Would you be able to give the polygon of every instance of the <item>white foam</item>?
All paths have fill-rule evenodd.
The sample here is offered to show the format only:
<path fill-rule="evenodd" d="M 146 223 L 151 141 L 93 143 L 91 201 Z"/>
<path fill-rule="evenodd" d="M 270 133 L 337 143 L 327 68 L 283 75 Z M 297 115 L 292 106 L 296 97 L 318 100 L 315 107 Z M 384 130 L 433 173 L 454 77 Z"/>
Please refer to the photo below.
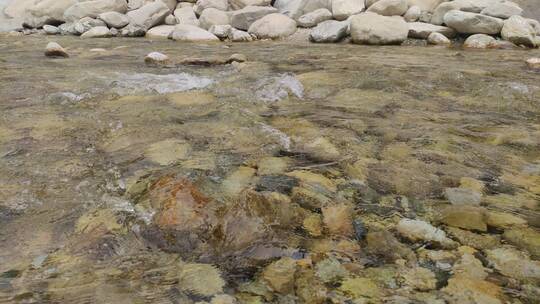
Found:
<path fill-rule="evenodd" d="M 116 81 L 113 82 L 113 90 L 120 95 L 130 95 L 140 93 L 153 93 L 164 94 L 204 88 L 212 84 L 214 81 L 210 78 L 194 76 L 187 73 L 169 74 L 162 75 L 146 73 L 138 73 L 136 74 L 120 74 Z"/>
<path fill-rule="evenodd" d="M 258 82 L 256 86 L 257 88 L 256 95 L 258 99 L 267 102 L 275 102 L 287 98 L 291 94 L 299 98 L 303 98 L 304 89 L 302 83 L 292 74 L 281 74 L 281 75 L 272 77 L 268 77 L 263 79 Z"/>

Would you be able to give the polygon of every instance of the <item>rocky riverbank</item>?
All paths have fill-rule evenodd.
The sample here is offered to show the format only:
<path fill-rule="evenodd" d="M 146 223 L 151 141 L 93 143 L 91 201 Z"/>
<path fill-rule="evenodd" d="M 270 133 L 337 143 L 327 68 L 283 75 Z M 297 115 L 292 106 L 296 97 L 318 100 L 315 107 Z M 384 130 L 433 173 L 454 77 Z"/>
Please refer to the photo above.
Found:
<path fill-rule="evenodd" d="M 358 44 L 387 45 L 403 44 L 408 39 L 417 39 L 427 44 L 450 45 L 454 41 L 462 42 L 466 48 L 514 48 L 518 47 L 533 48 L 540 46 L 540 24 L 537 20 L 523 17 L 523 9 L 516 3 L 504 0 L 324 0 L 191 0 L 187 1 L 165 0 L 93 0 L 87 1 L 65 0 L 26 0 L 12 2 L 3 10 L 8 16 L 23 21 L 24 27 L 11 35 L 40 33 L 50 35 L 77 35 L 83 38 L 129 37 L 144 36 L 150 39 L 171 39 L 177 41 L 220 41 L 245 42 L 264 39 L 289 39 L 319 43 L 351 42 Z"/>

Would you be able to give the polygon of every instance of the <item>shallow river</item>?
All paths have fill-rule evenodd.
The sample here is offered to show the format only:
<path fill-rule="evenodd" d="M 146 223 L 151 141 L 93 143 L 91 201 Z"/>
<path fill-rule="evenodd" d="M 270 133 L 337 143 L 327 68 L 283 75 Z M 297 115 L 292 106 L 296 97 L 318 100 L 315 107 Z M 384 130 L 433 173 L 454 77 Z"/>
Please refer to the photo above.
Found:
<path fill-rule="evenodd" d="M 0 303 L 347 303 L 536 303 L 540 295 L 540 73 L 526 69 L 524 59 L 540 55 L 540 50 L 468 51 L 430 47 L 373 47 L 346 45 L 309 45 L 269 42 L 242 44 L 192 44 L 131 39 L 103 39 L 54 38 L 72 55 L 66 59 L 51 59 L 42 55 L 48 37 L 0 37 Z M 224 58 L 238 52 L 249 58 L 246 63 L 203 66 L 176 64 L 189 57 Z M 169 55 L 172 64 L 159 67 L 145 66 L 143 57 L 153 50 Z"/>

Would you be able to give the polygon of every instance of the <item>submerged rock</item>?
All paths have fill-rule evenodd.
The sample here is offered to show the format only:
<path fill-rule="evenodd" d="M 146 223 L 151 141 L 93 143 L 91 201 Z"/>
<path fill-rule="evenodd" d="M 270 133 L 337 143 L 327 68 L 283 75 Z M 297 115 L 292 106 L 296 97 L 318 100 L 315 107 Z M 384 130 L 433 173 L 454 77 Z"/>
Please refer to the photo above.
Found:
<path fill-rule="evenodd" d="M 382 292 L 374 281 L 370 279 L 366 278 L 346 278 L 338 289 L 345 294 L 355 299 L 371 299 L 376 301 L 382 296 Z"/>
<path fill-rule="evenodd" d="M 323 223 L 320 215 L 315 213 L 314 213 L 305 218 L 302 225 L 304 230 L 306 230 L 311 236 L 318 237 L 322 235 L 323 229 L 322 225 Z"/>
<path fill-rule="evenodd" d="M 487 225 L 485 219 L 485 210 L 481 208 L 452 206 L 446 208 L 441 211 L 441 221 L 445 224 L 449 226 L 470 230 L 487 231 Z"/>
<path fill-rule="evenodd" d="M 500 235 L 479 234 L 469 231 L 453 227 L 448 227 L 447 232 L 461 244 L 467 246 L 481 250 L 494 248 L 500 245 Z"/>
<path fill-rule="evenodd" d="M 461 259 L 452 267 L 452 271 L 456 277 L 457 276 L 466 277 L 479 280 L 484 280 L 488 275 L 488 271 L 483 265 L 481 261 L 474 257 L 475 256 L 471 253 L 466 252 L 462 254 Z"/>
<path fill-rule="evenodd" d="M 460 276 L 449 278 L 448 285 L 444 288 L 442 290 L 446 295 L 449 304 L 475 303 L 482 304 L 500 304 L 505 303 L 499 299 L 502 297 L 502 292 L 501 288 L 493 283 L 486 281 Z"/>
<path fill-rule="evenodd" d="M 335 284 L 340 282 L 343 279 L 349 276 L 349 272 L 347 270 L 339 261 L 334 258 L 328 258 L 317 263 L 316 268 L 316 275 L 325 283 Z"/>
<path fill-rule="evenodd" d="M 422 241 L 433 242 L 443 247 L 454 247 L 455 243 L 451 239 L 447 238 L 445 232 L 433 226 L 426 222 L 419 220 L 402 219 L 396 227 L 397 231 L 403 236 L 413 241 Z"/>
<path fill-rule="evenodd" d="M 180 270 L 178 276 L 178 286 L 180 289 L 198 296 L 202 296 L 206 297 L 221 293 L 223 292 L 223 287 L 225 286 L 225 282 L 221 276 L 220 271 L 214 266 L 207 264 L 185 264 L 180 266 Z"/>
<path fill-rule="evenodd" d="M 261 275 L 262 279 L 268 284 L 270 288 L 276 292 L 283 294 L 291 293 L 294 289 L 294 281 L 296 269 L 296 261 L 291 258 L 286 257 L 272 263 L 266 267 L 263 271 Z"/>
<path fill-rule="evenodd" d="M 323 220 L 325 226 L 332 235 L 339 235 L 349 237 L 353 236 L 354 230 L 353 228 L 351 215 L 352 213 L 352 208 L 345 204 L 336 204 L 334 205 L 330 205 L 322 208 Z"/>
<path fill-rule="evenodd" d="M 530 253 L 532 257 L 536 259 L 540 259 L 540 233 L 535 230 L 531 228 L 512 228 L 514 229 L 509 229 L 504 232 L 503 237 L 504 240 L 511 244 L 524 249 Z M 525 224 L 522 222 L 518 222 L 518 224 Z"/>
<path fill-rule="evenodd" d="M 186 141 L 174 139 L 168 139 L 151 144 L 145 151 L 144 154 L 146 158 L 161 165 L 170 165 L 187 158 L 191 151 L 191 145 Z M 156 54 L 150 53 L 145 59 L 146 64 L 163 64 L 169 60 L 165 55 L 161 56 Z"/>
<path fill-rule="evenodd" d="M 46 47 L 45 52 L 45 56 L 50 57 L 61 57 L 65 58 L 69 57 L 69 55 L 64 48 L 57 43 L 55 42 L 49 42 Z"/>
<path fill-rule="evenodd" d="M 506 276 L 520 280 L 525 282 L 540 284 L 540 262 L 532 260 L 525 254 L 511 247 L 501 247 L 486 251 L 487 259 L 495 266 L 493 267 Z"/>
<path fill-rule="evenodd" d="M 445 196 L 448 201 L 453 205 L 476 206 L 480 205 L 482 194 L 473 190 L 464 188 L 445 188 Z"/>
<path fill-rule="evenodd" d="M 303 303 L 323 304 L 326 300 L 328 291 L 326 287 L 315 275 L 314 271 L 308 268 L 304 269 L 304 268 L 298 271 L 296 280 L 295 285 L 295 290 L 296 294 Z"/>
<path fill-rule="evenodd" d="M 507 213 L 501 212 L 489 211 L 486 215 L 486 222 L 488 226 L 496 228 L 503 229 L 514 227 L 524 226 L 528 223 L 526 220 L 520 217 Z"/>
<path fill-rule="evenodd" d="M 423 291 L 427 291 L 436 289 L 436 284 L 437 282 L 435 274 L 430 270 L 426 268 L 420 267 L 416 267 L 407 270 L 403 275 L 404 280 L 407 285 L 417 290 Z"/>
<path fill-rule="evenodd" d="M 374 232 L 369 232 L 366 237 L 367 243 L 367 251 L 371 254 L 381 257 L 387 261 L 394 262 L 399 259 L 404 259 L 408 261 L 415 261 L 416 257 L 413 251 L 403 243 L 399 242 L 395 236 L 391 232 L 387 231 L 378 231 Z"/>

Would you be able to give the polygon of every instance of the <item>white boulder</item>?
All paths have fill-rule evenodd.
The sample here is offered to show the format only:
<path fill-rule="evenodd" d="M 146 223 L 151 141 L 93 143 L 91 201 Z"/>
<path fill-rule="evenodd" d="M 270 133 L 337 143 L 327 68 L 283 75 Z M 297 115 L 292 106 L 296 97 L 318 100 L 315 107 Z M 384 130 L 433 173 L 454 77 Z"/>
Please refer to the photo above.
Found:
<path fill-rule="evenodd" d="M 318 43 L 333 43 L 341 41 L 345 37 L 347 36 L 347 31 L 349 26 L 348 22 L 344 21 L 329 20 L 320 23 L 314 28 L 312 30 L 309 37 L 310 41 Z"/>
<path fill-rule="evenodd" d="M 151 39 L 168 39 L 171 35 L 174 30 L 175 26 L 169 25 L 160 25 L 150 29 L 146 32 L 145 37 Z"/>
<path fill-rule="evenodd" d="M 76 21 L 84 17 L 96 18 L 102 13 L 114 11 L 114 12 L 125 13 L 127 12 L 127 4 L 126 0 L 94 0 L 90 1 L 78 2 L 67 9 L 64 13 L 64 19 L 67 21 Z"/>
<path fill-rule="evenodd" d="M 298 18 L 297 22 L 298 26 L 308 28 L 313 27 L 322 22 L 327 20 L 331 20 L 333 16 L 331 12 L 328 9 L 322 8 L 306 14 Z"/>
<path fill-rule="evenodd" d="M 229 0 L 229 4 L 233 10 L 236 10 L 241 9 L 247 6 L 266 6 L 270 5 L 272 1 L 270 0 Z"/>
<path fill-rule="evenodd" d="M 174 30 L 171 35 L 171 38 L 176 41 L 219 41 L 219 38 L 207 31 L 201 28 L 192 25 L 184 24 L 179 24 L 175 26 Z"/>
<path fill-rule="evenodd" d="M 452 43 L 451 42 L 447 37 L 440 33 L 434 32 L 433 32 L 428 36 L 427 41 L 428 43 L 434 45 L 449 45 Z"/>
<path fill-rule="evenodd" d="M 371 12 L 367 12 L 352 17 L 350 20 L 350 30 L 353 43 L 364 44 L 382 45 L 395 44 L 400 44 L 407 39 L 409 28 L 407 24 L 403 19 L 391 17 L 383 16 Z"/>
<path fill-rule="evenodd" d="M 110 37 L 112 36 L 111 32 L 108 27 L 102 26 L 98 26 L 90 29 L 81 35 L 81 38 L 105 38 Z"/>
<path fill-rule="evenodd" d="M 414 22 L 419 20 L 422 14 L 422 11 L 420 7 L 415 5 L 416 6 L 411 6 L 403 16 L 406 22 Z"/>
<path fill-rule="evenodd" d="M 198 26 L 201 24 L 200 23 L 192 7 L 188 6 L 178 7 L 174 12 L 174 15 L 178 24 L 186 24 L 191 25 Z"/>
<path fill-rule="evenodd" d="M 496 41 L 494 37 L 484 34 L 476 34 L 468 37 L 465 41 L 463 47 L 473 49 L 483 49 L 492 47 L 495 45 Z"/>
<path fill-rule="evenodd" d="M 276 11 L 278 10 L 272 7 L 252 6 L 247 6 L 239 10 L 233 11 L 231 14 L 231 24 L 234 28 L 242 30 L 248 30 L 252 23 L 261 18 L 267 15 L 278 12 Z"/>
<path fill-rule="evenodd" d="M 288 16 L 295 20 L 296 20 L 303 15 L 321 8 L 332 10 L 332 0 L 276 0 L 273 5 L 279 12 Z"/>
<path fill-rule="evenodd" d="M 517 15 L 515 15 L 504 21 L 504 22 L 501 32 L 501 37 L 505 40 L 509 41 L 517 45 L 521 45 L 529 47 L 533 47 L 537 46 L 535 38 L 536 34 L 535 30 L 527 20 L 527 19 Z"/>
<path fill-rule="evenodd" d="M 406 0 L 379 0 L 367 9 L 368 12 L 376 13 L 380 15 L 387 16 L 400 16 L 406 13 L 408 9 L 408 5 Z"/>
<path fill-rule="evenodd" d="M 434 32 L 442 34 L 448 38 L 452 38 L 456 36 L 456 31 L 453 29 L 448 27 L 435 25 L 419 22 L 412 22 L 408 23 L 409 29 L 408 37 L 411 38 L 423 39 L 427 39 L 431 33 L 435 33 Z"/>
<path fill-rule="evenodd" d="M 481 11 L 481 14 L 499 18 L 506 19 L 510 18 L 511 16 L 518 15 L 522 15 L 523 11 L 518 5 L 512 2 L 506 1 L 505 2 L 495 3 L 487 7 Z"/>
<path fill-rule="evenodd" d="M 476 13 L 465 12 L 457 10 L 452 10 L 445 14 L 444 19 L 444 23 L 448 26 L 454 29 L 459 33 L 468 34 L 474 34 L 478 33 L 485 34 L 499 34 L 503 26 L 503 20 L 496 18 Z"/>
<path fill-rule="evenodd" d="M 332 14 L 336 20 L 341 21 L 345 20 L 351 16 L 361 13 L 365 8 L 365 4 L 363 0 L 332 0 Z"/>
<path fill-rule="evenodd" d="M 198 0 L 194 6 L 193 9 L 194 10 L 196 14 L 200 16 L 205 9 L 209 8 L 213 8 L 224 11 L 227 11 L 229 7 L 229 3 L 228 0 Z"/>
<path fill-rule="evenodd" d="M 160 0 L 149 3 L 135 10 L 128 12 L 127 15 L 130 21 L 130 25 L 140 27 L 146 31 L 147 30 L 154 26 L 162 23 L 166 17 L 170 12 L 169 7 L 165 3 Z"/>
<path fill-rule="evenodd" d="M 278 39 L 282 38 L 287 37 L 295 33 L 297 29 L 296 22 L 291 18 L 285 15 L 278 13 L 274 13 L 265 16 L 262 18 L 256 21 L 249 27 L 248 32 L 254 35 L 260 39 Z"/>
<path fill-rule="evenodd" d="M 125 26 L 130 22 L 129 18 L 124 14 L 118 12 L 112 11 L 108 12 L 102 13 L 98 15 L 98 19 L 99 19 L 105 22 L 109 27 L 114 28 L 121 28 Z"/>
<path fill-rule="evenodd" d="M 226 25 L 230 24 L 230 20 L 229 16 L 226 12 L 213 8 L 208 8 L 203 11 L 199 19 L 200 25 L 201 28 L 208 30 L 211 26 L 216 25 Z"/>

